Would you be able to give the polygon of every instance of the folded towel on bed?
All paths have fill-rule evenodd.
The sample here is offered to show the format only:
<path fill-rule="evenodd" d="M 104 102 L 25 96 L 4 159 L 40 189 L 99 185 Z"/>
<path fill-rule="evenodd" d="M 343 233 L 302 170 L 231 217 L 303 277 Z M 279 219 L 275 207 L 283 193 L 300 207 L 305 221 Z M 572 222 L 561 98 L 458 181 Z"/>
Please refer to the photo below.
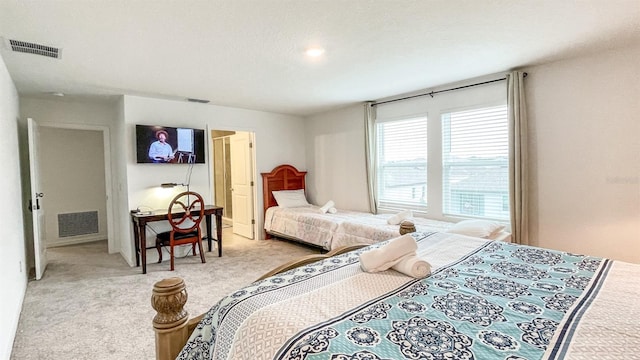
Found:
<path fill-rule="evenodd" d="M 326 213 L 335 205 L 333 201 L 331 200 L 329 200 L 326 204 L 319 208 L 319 212 L 322 213 Z"/>
<path fill-rule="evenodd" d="M 392 266 L 392 269 L 407 275 L 418 279 L 423 278 L 427 276 L 431 273 L 431 266 L 428 262 L 417 257 L 416 253 L 415 253 L 404 256 L 399 262 Z"/>
<path fill-rule="evenodd" d="M 333 214 L 337 213 L 337 209 L 335 207 L 331 207 L 326 211 L 329 213 Z"/>
<path fill-rule="evenodd" d="M 404 210 L 406 211 L 402 211 L 391 217 L 387 220 L 387 223 L 392 225 L 396 225 L 400 224 L 403 220 L 405 220 L 409 219 L 413 217 L 412 211 L 410 210 Z"/>
<path fill-rule="evenodd" d="M 360 256 L 360 265 L 364 272 L 376 272 L 383 271 L 388 269 L 400 261 L 404 256 L 415 253 L 417 246 L 415 239 L 411 236 L 407 234 L 391 240 L 386 244 L 378 248 L 363 252 Z"/>

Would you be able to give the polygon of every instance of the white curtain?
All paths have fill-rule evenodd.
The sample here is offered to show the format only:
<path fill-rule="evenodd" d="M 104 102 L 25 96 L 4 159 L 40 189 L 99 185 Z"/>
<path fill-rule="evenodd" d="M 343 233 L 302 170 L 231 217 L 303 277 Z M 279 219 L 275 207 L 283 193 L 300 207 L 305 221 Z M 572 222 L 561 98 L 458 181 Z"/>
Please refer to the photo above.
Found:
<path fill-rule="evenodd" d="M 370 210 L 373 214 L 377 214 L 377 206 L 375 194 L 376 185 L 375 184 L 376 179 L 375 160 L 375 124 L 376 114 L 374 102 L 366 102 L 364 105 L 364 118 L 365 140 L 365 154 L 369 203 Z"/>
<path fill-rule="evenodd" d="M 509 169 L 511 224 L 512 241 L 519 244 L 529 245 L 528 232 L 528 181 L 527 122 L 526 107 L 524 89 L 524 78 L 526 74 L 522 72 L 514 71 L 507 75 L 507 91 L 509 126 Z"/>

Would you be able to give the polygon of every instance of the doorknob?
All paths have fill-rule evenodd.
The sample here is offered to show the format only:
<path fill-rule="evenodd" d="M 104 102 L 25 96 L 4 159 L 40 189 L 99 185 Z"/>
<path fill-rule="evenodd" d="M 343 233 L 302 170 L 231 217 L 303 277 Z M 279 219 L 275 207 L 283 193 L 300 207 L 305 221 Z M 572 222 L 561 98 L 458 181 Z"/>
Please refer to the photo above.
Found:
<path fill-rule="evenodd" d="M 44 193 L 40 192 L 41 193 L 36 193 L 36 198 L 43 197 L 44 195 Z"/>
<path fill-rule="evenodd" d="M 33 203 L 31 199 L 29 199 L 28 211 L 33 212 L 35 210 L 39 210 L 40 208 L 39 201 L 40 200 L 36 199 L 36 203 L 34 208 Z"/>

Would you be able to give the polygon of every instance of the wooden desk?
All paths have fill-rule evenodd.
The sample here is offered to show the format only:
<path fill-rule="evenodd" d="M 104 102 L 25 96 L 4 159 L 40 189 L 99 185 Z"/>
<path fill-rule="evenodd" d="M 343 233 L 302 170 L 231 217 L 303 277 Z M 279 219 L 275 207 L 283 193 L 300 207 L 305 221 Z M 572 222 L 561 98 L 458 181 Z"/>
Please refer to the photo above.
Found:
<path fill-rule="evenodd" d="M 146 224 L 150 222 L 167 220 L 167 211 L 155 211 L 150 214 L 140 214 L 132 210 L 131 216 L 134 232 L 134 242 L 136 254 L 136 266 L 140 266 L 140 260 L 142 260 L 142 273 L 146 275 Z M 212 251 L 212 240 L 217 241 L 218 255 L 220 258 L 222 254 L 222 219 L 223 207 L 210 205 L 206 205 L 204 213 L 205 215 L 205 224 L 207 233 L 208 247 L 208 251 Z M 212 213 L 216 218 L 216 239 L 212 239 L 211 232 L 211 217 Z M 172 214 L 174 218 L 182 215 L 185 212 L 177 212 Z"/>

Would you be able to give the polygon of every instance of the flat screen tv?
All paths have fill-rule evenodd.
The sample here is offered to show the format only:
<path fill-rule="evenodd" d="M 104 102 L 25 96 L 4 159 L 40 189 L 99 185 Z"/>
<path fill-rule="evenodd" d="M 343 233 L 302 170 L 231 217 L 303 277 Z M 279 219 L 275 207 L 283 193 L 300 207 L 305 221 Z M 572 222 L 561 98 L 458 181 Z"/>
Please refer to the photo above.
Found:
<path fill-rule="evenodd" d="M 169 164 L 192 163 L 205 163 L 205 141 L 204 130 L 200 129 L 145 125 L 136 125 L 136 145 L 137 163 L 152 163 Z"/>

